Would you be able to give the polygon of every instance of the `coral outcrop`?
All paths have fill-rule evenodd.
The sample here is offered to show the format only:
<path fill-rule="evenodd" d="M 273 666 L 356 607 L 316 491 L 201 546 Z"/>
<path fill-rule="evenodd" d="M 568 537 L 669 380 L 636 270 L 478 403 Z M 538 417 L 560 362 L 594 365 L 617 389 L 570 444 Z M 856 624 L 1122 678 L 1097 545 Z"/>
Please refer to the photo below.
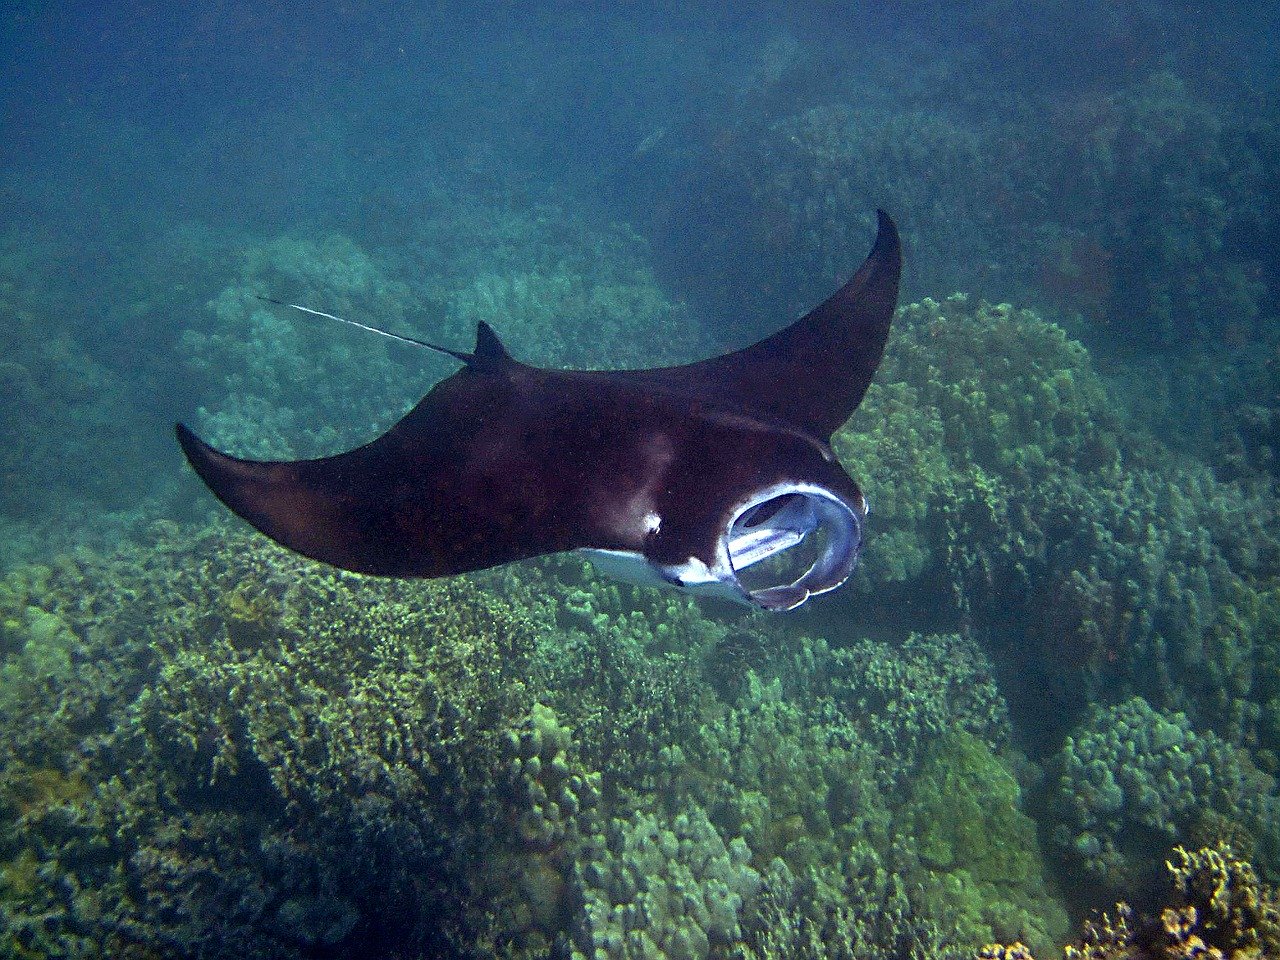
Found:
<path fill-rule="evenodd" d="M 1280 897 L 1275 889 L 1261 882 L 1250 863 L 1240 858 L 1228 845 L 1220 844 L 1191 852 L 1179 846 L 1165 865 L 1167 876 L 1163 906 L 1151 914 L 1141 914 L 1124 902 L 1084 923 L 1082 936 L 1063 950 L 1064 960 L 1261 960 L 1280 955 Z M 976 960 L 1033 960 L 1030 950 L 1020 943 L 987 945 L 976 954 Z"/>
<path fill-rule="evenodd" d="M 1021 787 L 1011 772 L 982 740 L 958 730 L 943 737 L 932 747 L 913 780 L 900 828 L 916 839 L 920 868 L 909 878 L 920 884 L 924 912 L 954 925 L 960 942 L 981 942 L 1013 938 L 1039 949 L 1058 945 L 1065 938 L 1068 926 L 1066 913 L 1046 882 L 1046 867 L 1039 850 L 1035 823 L 1021 809 Z"/>
<path fill-rule="evenodd" d="M 1055 779 L 1053 805 L 1059 819 L 1053 838 L 1091 880 L 1118 891 L 1138 886 L 1143 879 L 1139 872 L 1173 842 L 1190 842 L 1199 831 L 1220 829 L 1216 824 L 1232 824 L 1269 862 L 1280 844 L 1280 797 L 1276 796 L 1274 779 L 1258 770 L 1245 752 L 1226 743 L 1212 731 L 1195 732 L 1185 715 L 1157 711 L 1137 696 L 1113 707 L 1093 707 L 1086 722 L 1074 731 L 1049 767 Z"/>
<path fill-rule="evenodd" d="M 1179 461 L 1121 416 L 1079 344 L 1033 313 L 954 298 L 904 307 L 879 378 L 858 415 L 835 439 L 837 454 L 862 481 L 870 499 L 877 549 L 869 552 L 860 575 L 865 588 L 898 597 L 908 587 L 918 610 L 922 594 L 934 600 L 934 623 L 960 622 L 988 631 L 999 657 L 1040 696 L 1056 696 L 1066 720 L 1105 689 L 1127 689 L 1214 727 L 1228 740 L 1275 750 L 1264 719 L 1273 695 L 1269 591 L 1280 553 L 1274 498 L 1255 488 L 1217 481 L 1206 469 Z"/>
<path fill-rule="evenodd" d="M 669 819 L 639 812 L 610 824 L 604 848 L 587 848 L 575 873 L 583 906 L 573 937 L 579 949 L 573 957 L 643 960 L 659 956 L 673 960 L 706 960 L 713 944 L 723 947 L 741 940 L 740 912 L 760 888 L 760 875 L 751 867 L 752 851 L 739 836 L 727 845 L 701 809 L 695 806 Z"/>

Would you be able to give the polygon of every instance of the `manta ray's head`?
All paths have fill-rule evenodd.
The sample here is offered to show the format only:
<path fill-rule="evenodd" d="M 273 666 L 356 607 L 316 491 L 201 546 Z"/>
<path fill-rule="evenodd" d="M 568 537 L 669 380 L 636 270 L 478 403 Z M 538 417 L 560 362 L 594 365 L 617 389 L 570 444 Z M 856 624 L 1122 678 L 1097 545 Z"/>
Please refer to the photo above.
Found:
<path fill-rule="evenodd" d="M 587 549 L 583 551 L 603 573 L 632 582 L 672 587 L 698 595 L 713 596 L 777 612 L 795 609 L 809 598 L 835 589 L 844 583 L 854 570 L 862 549 L 866 501 L 853 483 L 826 484 L 820 481 L 786 480 L 764 484 L 731 501 L 694 535 L 686 518 L 671 516 L 665 529 L 659 523 L 653 539 L 643 551 Z M 672 549 L 671 540 L 684 545 L 706 544 L 699 550 Z"/>

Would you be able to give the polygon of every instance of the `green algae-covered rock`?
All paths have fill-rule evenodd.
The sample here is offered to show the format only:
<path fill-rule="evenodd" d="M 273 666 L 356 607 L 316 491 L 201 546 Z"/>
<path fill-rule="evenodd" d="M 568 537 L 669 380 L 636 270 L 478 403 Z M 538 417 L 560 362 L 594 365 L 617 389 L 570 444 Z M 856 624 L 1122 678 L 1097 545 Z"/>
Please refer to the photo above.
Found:
<path fill-rule="evenodd" d="M 910 785 L 909 799 L 898 823 L 915 838 L 920 865 L 921 896 L 929 915 L 945 917 L 954 925 L 958 940 L 976 945 L 997 940 L 1021 940 L 1036 949 L 1056 946 L 1065 939 L 1068 927 L 1066 912 L 1049 891 L 1034 822 L 1021 810 L 1021 790 L 1012 773 L 982 740 L 961 731 L 948 734 L 932 747 Z"/>

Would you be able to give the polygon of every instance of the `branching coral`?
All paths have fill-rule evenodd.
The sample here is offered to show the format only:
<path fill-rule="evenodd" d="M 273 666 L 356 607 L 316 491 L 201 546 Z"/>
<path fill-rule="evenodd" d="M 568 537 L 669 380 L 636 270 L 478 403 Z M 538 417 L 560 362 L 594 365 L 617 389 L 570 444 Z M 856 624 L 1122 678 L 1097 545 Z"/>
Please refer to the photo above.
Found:
<path fill-rule="evenodd" d="M 1185 903 L 1180 913 L 1189 920 L 1196 935 L 1227 957 L 1268 957 L 1280 955 L 1280 894 L 1260 882 L 1251 864 L 1238 858 L 1228 846 L 1221 845 L 1190 852 L 1181 847 L 1174 849 L 1174 859 L 1168 863 L 1179 898 Z"/>
<path fill-rule="evenodd" d="M 1157 914 L 1141 915 L 1124 902 L 1084 923 L 1081 938 L 1064 949 L 1063 960 L 1264 960 L 1280 954 L 1280 897 L 1274 889 L 1260 882 L 1249 862 L 1240 859 L 1228 846 L 1220 845 L 1189 852 L 1179 846 L 1166 866 L 1170 876 L 1169 889 Z M 975 956 L 979 960 L 1033 960 L 1022 944 L 1006 946 L 988 945 Z"/>

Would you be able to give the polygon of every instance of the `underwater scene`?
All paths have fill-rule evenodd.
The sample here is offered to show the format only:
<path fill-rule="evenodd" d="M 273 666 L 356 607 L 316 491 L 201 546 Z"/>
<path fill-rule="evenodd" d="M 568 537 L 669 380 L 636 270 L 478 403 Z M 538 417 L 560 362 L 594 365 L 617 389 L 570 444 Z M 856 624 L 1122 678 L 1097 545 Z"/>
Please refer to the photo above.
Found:
<path fill-rule="evenodd" d="M 0 958 L 672 960 L 1257 960 L 1280 957 L 1280 6 L 1236 0 L 935 0 L 787 3 L 153 3 L 11 2 L 0 19 Z"/>

